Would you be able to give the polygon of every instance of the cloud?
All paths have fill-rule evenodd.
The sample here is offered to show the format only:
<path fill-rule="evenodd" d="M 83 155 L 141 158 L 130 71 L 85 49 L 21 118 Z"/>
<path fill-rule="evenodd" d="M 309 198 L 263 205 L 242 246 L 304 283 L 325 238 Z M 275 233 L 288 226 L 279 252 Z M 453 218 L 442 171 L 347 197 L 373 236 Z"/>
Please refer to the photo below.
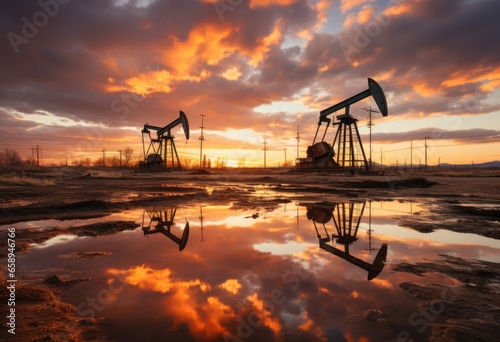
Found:
<path fill-rule="evenodd" d="M 375 0 L 341 0 L 340 8 L 342 13 L 344 13 L 351 10 L 352 9 L 365 3 L 372 2 Z"/>
<path fill-rule="evenodd" d="M 62 4 L 57 14 L 15 53 L 8 39 L 3 40 L 0 58 L 6 67 L 1 70 L 0 107 L 9 113 L 20 112 L 30 115 L 42 112 L 58 118 L 99 126 L 115 129 L 136 127 L 136 149 L 140 143 L 139 132 L 145 122 L 163 125 L 175 118 L 179 110 L 185 111 L 193 123 L 201 112 L 208 116 L 213 129 L 249 129 L 280 141 L 298 125 L 314 129 L 319 111 L 366 88 L 366 77 L 372 77 L 380 82 L 388 97 L 390 117 L 424 118 L 435 115 L 491 115 L 500 109 L 493 96 L 499 91 L 500 67 L 496 57 L 500 53 L 495 34 L 500 28 L 495 15 L 500 9 L 498 1 L 485 0 L 476 2 L 446 0 L 438 2 L 428 0 L 391 2 L 384 8 L 376 1 L 284 1 L 243 1 L 226 13 L 221 21 L 212 1 L 108 1 Z M 32 21 L 34 14 L 42 10 L 37 3 L 0 4 L 0 32 L 6 36 L 10 32 L 22 34 L 24 19 Z M 312 113 L 281 113 L 277 110 L 257 114 L 254 108 L 284 101 L 304 103 Z M 9 119 L 10 125 L 5 135 L 23 131 L 28 123 Z M 45 132 L 59 142 L 60 130 L 48 122 Z M 35 145 L 34 135 L 25 138 Z"/>

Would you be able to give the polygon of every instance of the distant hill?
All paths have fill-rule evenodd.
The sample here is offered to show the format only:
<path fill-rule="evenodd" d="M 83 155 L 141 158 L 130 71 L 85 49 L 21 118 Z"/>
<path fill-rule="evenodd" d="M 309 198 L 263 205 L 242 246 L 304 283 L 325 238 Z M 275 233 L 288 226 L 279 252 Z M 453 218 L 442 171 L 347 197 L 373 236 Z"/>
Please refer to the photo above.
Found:
<path fill-rule="evenodd" d="M 500 161 L 492 161 L 488 162 L 481 163 L 467 164 L 455 164 L 443 163 L 439 164 L 439 167 L 443 167 L 444 168 L 448 167 L 453 168 L 472 168 L 470 167 L 479 168 L 500 168 Z M 375 168 L 386 167 L 393 167 L 396 165 L 384 165 L 386 164 L 381 165 L 380 163 L 374 162 L 373 163 L 373 167 Z M 422 168 L 424 167 L 423 163 L 422 165 L 417 164 L 413 164 L 413 167 L 416 168 L 420 167 Z M 427 167 L 432 168 L 434 168 L 438 166 L 436 165 L 430 165 Z M 398 166 L 402 167 L 402 164 Z M 409 165 L 405 166 L 409 168 Z"/>
<path fill-rule="evenodd" d="M 477 163 L 471 164 L 452 164 L 444 163 L 440 164 L 440 167 L 466 167 L 485 168 L 489 168 L 500 167 L 500 161 L 492 161 L 483 163 L 475 164 Z"/>

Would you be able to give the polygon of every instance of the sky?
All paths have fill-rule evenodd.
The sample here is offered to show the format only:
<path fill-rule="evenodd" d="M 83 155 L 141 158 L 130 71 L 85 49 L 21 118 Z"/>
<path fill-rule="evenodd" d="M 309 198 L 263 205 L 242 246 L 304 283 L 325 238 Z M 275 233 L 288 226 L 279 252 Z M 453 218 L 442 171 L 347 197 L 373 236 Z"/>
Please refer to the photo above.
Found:
<path fill-rule="evenodd" d="M 179 125 L 172 128 L 179 158 L 199 163 L 202 114 L 204 130 L 203 153 L 213 161 L 219 156 L 230 166 L 262 166 L 266 154 L 267 166 L 277 166 L 306 155 L 306 149 L 313 141 L 320 111 L 368 88 L 367 78 L 372 78 L 380 84 L 387 98 L 389 114 L 386 118 L 373 112 L 372 149 L 373 161 L 399 165 L 424 162 L 424 138 L 428 137 L 428 163 L 479 163 L 500 159 L 500 44 L 498 40 L 500 2 L 492 0 L 308 0 L 192 0 L 186 1 L 140 0 L 42 0 L 34 1 L 1 2 L 0 7 L 1 60 L 0 79 L 0 150 L 11 148 L 28 158 L 38 144 L 44 165 L 63 163 L 85 158 L 119 155 L 119 151 L 130 146 L 141 159 L 143 150 L 141 131 L 145 124 L 163 127 L 177 120 L 181 110 L 186 113 L 190 128 L 190 140 L 186 139 Z M 373 99 L 369 97 L 351 106 L 351 114 L 356 116 L 365 151 L 369 154 L 369 118 L 366 108 L 378 109 Z M 325 137 L 326 142 L 333 142 L 336 128 L 330 127 Z"/>

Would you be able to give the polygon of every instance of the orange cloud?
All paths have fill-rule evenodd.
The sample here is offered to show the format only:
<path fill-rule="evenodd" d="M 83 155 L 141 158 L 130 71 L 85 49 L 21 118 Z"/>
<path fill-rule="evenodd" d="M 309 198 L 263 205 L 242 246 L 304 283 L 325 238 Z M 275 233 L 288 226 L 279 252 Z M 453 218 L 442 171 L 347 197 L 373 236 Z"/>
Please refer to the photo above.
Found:
<path fill-rule="evenodd" d="M 238 281 L 237 279 L 228 279 L 228 280 L 217 286 L 233 294 L 237 294 L 238 292 L 242 287 L 242 286 Z"/>
<path fill-rule="evenodd" d="M 298 0 L 250 0 L 250 8 L 264 8 L 272 6 L 286 6 L 298 2 Z"/>
<path fill-rule="evenodd" d="M 482 91 L 486 92 L 493 91 L 500 88 L 500 79 L 496 79 L 496 80 L 491 81 L 482 85 L 480 88 Z"/>
<path fill-rule="evenodd" d="M 374 6 L 366 5 L 364 5 L 357 15 L 357 22 L 360 24 L 364 24 L 371 20 L 374 16 L 375 8 Z"/>
<path fill-rule="evenodd" d="M 371 283 L 373 283 L 380 287 L 390 289 L 394 288 L 393 287 L 393 286 L 389 281 L 377 278 L 371 280 Z"/>
<path fill-rule="evenodd" d="M 495 82 L 490 85 L 491 89 L 496 88 L 494 85 L 500 80 L 500 67 L 493 70 L 489 68 L 478 68 L 476 69 L 466 71 L 468 72 L 458 71 L 452 74 L 447 80 L 442 82 L 440 86 L 450 87 L 462 85 L 470 83 L 475 83 L 479 82 L 488 81 L 488 83 Z"/>
<path fill-rule="evenodd" d="M 358 13 L 350 13 L 346 18 L 343 25 L 345 28 L 349 28 L 351 26 L 356 23 L 361 25 L 365 24 L 374 18 L 374 14 L 376 9 L 374 6 L 368 5 L 364 5 Z"/>
<path fill-rule="evenodd" d="M 169 70 L 150 70 L 119 82 L 109 76 L 105 89 L 110 92 L 127 91 L 142 95 L 148 95 L 155 92 L 171 93 L 174 89 L 176 82 L 184 81 L 199 82 L 211 76 L 207 66 L 216 66 L 224 59 L 236 52 L 249 59 L 249 63 L 254 67 L 264 59 L 266 53 L 270 50 L 272 46 L 280 44 L 283 37 L 284 24 L 282 19 L 277 19 L 272 32 L 267 36 L 260 38 L 256 47 L 250 48 L 239 46 L 228 38 L 239 28 L 220 25 L 205 24 L 193 28 L 185 41 L 181 41 L 176 37 L 171 37 L 173 45 L 163 53 L 165 64 L 169 66 Z M 220 75 L 230 80 L 237 80 L 242 74 L 235 65 Z M 104 63 L 112 67 L 117 63 L 108 58 Z"/>
<path fill-rule="evenodd" d="M 266 326 L 272 330 L 277 335 L 279 335 L 282 329 L 282 326 L 278 319 L 274 319 L 269 311 L 266 310 L 264 304 L 263 300 L 259 299 L 257 293 L 254 293 L 246 298 L 252 305 L 256 309 L 256 313 L 259 317 L 261 321 L 263 326 Z"/>
<path fill-rule="evenodd" d="M 221 302 L 218 298 L 211 296 L 205 301 L 193 298 L 192 294 L 185 291 L 178 291 L 174 296 L 169 298 L 165 303 L 165 308 L 174 318 L 174 326 L 177 327 L 184 324 L 188 324 L 191 333 L 201 340 L 213 339 L 214 337 L 229 332 L 221 323 L 235 318 L 235 314 L 231 308 Z"/>
<path fill-rule="evenodd" d="M 424 97 L 430 97 L 436 95 L 439 90 L 440 89 L 435 88 L 424 82 L 423 82 L 416 84 L 412 87 L 415 92 L 420 95 Z"/>
<path fill-rule="evenodd" d="M 147 95 L 154 92 L 159 92 L 170 93 L 172 90 L 171 84 L 175 79 L 170 73 L 164 70 L 159 71 L 147 72 L 138 76 L 127 79 L 121 84 L 115 84 L 115 80 L 111 78 L 107 79 L 110 84 L 106 87 L 106 90 L 111 92 L 124 91 L 130 91 L 140 95 Z"/>
<path fill-rule="evenodd" d="M 369 339 L 365 337 L 361 337 L 357 339 L 353 337 L 350 333 L 345 333 L 344 336 L 345 340 L 349 342 L 370 342 L 370 340 Z"/>
<path fill-rule="evenodd" d="M 323 332 L 321 328 L 315 325 L 313 320 L 308 317 L 308 313 L 304 311 L 304 323 L 298 326 L 298 329 L 308 332 L 310 332 L 316 336 L 317 336 L 318 340 L 322 341 L 326 340 L 326 337 Z"/>
<path fill-rule="evenodd" d="M 396 4 L 395 6 L 389 7 L 384 10 L 384 15 L 391 16 L 400 16 L 412 12 L 412 6 L 410 3 L 404 2 L 400 4 Z"/>
<path fill-rule="evenodd" d="M 226 70 L 223 74 L 222 72 L 221 76 L 231 81 L 237 80 L 241 75 L 242 74 L 236 66 Z"/>
<path fill-rule="evenodd" d="M 344 13 L 355 7 L 368 2 L 372 2 L 375 0 L 342 0 L 341 3 L 341 12 Z"/>
<path fill-rule="evenodd" d="M 332 4 L 332 0 L 321 0 L 317 2 L 315 6 L 314 6 L 318 13 L 317 17 L 320 24 L 321 23 L 326 22 L 328 18 L 327 19 L 327 14 Z M 316 26 L 318 25 L 317 23 Z"/>
<path fill-rule="evenodd" d="M 265 37 L 260 40 L 260 45 L 251 53 L 250 60 L 251 58 L 250 65 L 256 66 L 261 61 L 262 61 L 265 55 L 270 49 L 274 45 L 278 45 L 281 41 L 283 37 L 284 21 L 280 18 L 275 21 L 275 25 L 273 31 L 269 35 Z"/>
<path fill-rule="evenodd" d="M 173 317 L 174 328 L 187 323 L 191 332 L 201 340 L 211 339 L 215 336 L 227 333 L 227 329 L 223 326 L 223 322 L 227 321 L 236 317 L 231 307 L 223 303 L 216 297 L 210 296 L 204 300 L 204 297 L 200 298 L 198 289 L 204 294 L 210 289 L 210 285 L 199 280 L 183 281 L 173 279 L 173 273 L 169 268 L 157 270 L 142 265 L 127 270 L 109 269 L 108 274 L 119 275 L 129 284 L 134 285 L 142 289 L 164 293 L 168 292 L 171 294 L 165 300 L 164 306 L 166 311 Z"/>
<path fill-rule="evenodd" d="M 210 284 L 204 283 L 197 279 L 192 281 L 184 282 L 172 279 L 172 272 L 168 268 L 159 270 L 155 270 L 144 265 L 142 265 L 126 270 L 110 269 L 106 272 L 113 275 L 118 275 L 124 278 L 125 282 L 139 287 L 139 288 L 157 292 L 165 293 L 171 291 L 172 289 L 198 287 L 201 291 L 205 292 L 210 289 Z"/>
<path fill-rule="evenodd" d="M 356 15 L 354 13 L 350 13 L 352 14 L 347 15 L 346 19 L 344 21 L 343 26 L 344 28 L 348 28 L 355 24 L 356 22 Z"/>

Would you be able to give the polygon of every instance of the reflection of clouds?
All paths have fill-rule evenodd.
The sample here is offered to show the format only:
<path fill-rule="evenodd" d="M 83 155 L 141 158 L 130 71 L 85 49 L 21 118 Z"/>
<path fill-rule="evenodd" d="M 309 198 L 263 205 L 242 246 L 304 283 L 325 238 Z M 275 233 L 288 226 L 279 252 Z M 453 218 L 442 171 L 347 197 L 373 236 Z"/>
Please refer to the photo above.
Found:
<path fill-rule="evenodd" d="M 389 289 L 393 289 L 393 284 L 392 284 L 388 281 L 384 279 L 374 278 L 376 279 L 372 279 L 371 282 L 381 287 Z"/>
<path fill-rule="evenodd" d="M 372 308 L 389 314 L 396 309 L 401 317 L 409 317 L 415 310 L 415 305 L 399 288 L 397 284 L 406 281 L 431 282 L 444 280 L 434 275 L 419 276 L 400 272 L 384 272 L 370 282 L 366 282 L 366 272 L 345 260 L 320 249 L 314 228 L 300 207 L 299 215 L 302 225 L 297 229 L 295 216 L 286 214 L 280 219 L 279 208 L 265 218 L 241 219 L 252 228 L 236 226 L 227 230 L 226 218 L 247 216 L 247 212 L 237 211 L 222 207 L 203 207 L 203 217 L 219 224 L 204 224 L 204 243 L 195 238 L 189 249 L 179 254 L 176 248 L 166 248 L 164 241 L 156 239 L 144 239 L 140 230 L 114 236 L 114 244 L 109 244 L 109 238 L 83 239 L 68 242 L 67 248 L 87 250 L 109 250 L 113 256 L 103 261 L 111 264 L 100 263 L 97 267 L 113 267 L 106 272 L 110 282 L 120 278 L 129 285 L 116 298 L 106 297 L 106 301 L 115 300 L 102 312 L 117 323 L 130 322 L 122 336 L 129 337 L 148 325 L 159 335 L 168 330 L 166 337 L 181 341 L 187 330 L 194 341 L 223 341 L 226 333 L 238 338 L 238 327 L 241 322 L 248 323 L 254 332 L 248 340 L 276 341 L 292 335 L 297 341 L 351 340 L 360 341 L 370 332 L 361 314 Z M 382 241 L 390 243 L 389 258 L 392 264 L 402 259 L 413 260 L 439 253 L 461 253 L 465 255 L 485 253 L 484 247 L 438 243 L 428 239 L 433 236 L 398 227 L 388 216 L 377 216 L 372 219 L 373 247 L 379 247 Z M 373 261 L 374 254 L 368 253 L 367 232 L 361 228 L 358 234 L 359 240 L 351 245 L 351 252 L 368 261 Z M 195 228 L 200 207 L 180 208 L 178 217 L 189 217 Z M 254 248 L 266 244 L 281 248 L 290 243 L 292 250 L 284 253 Z M 384 213 L 392 217 L 395 210 L 404 211 L 404 204 L 394 201 L 394 208 L 384 203 Z M 382 341 L 393 338 L 395 334 L 377 330 Z M 283 294 L 272 304 L 272 291 L 279 291 Z M 379 220 L 391 220 L 392 225 L 378 225 Z M 143 257 L 147 265 L 137 265 L 137 259 Z M 194 236 L 200 237 L 199 229 L 191 229 Z M 297 246 L 301 247 L 300 251 L 293 250 Z M 250 323 L 260 322 L 256 327 Z M 127 310 L 132 306 L 138 310 Z M 368 218 L 366 210 L 364 220 Z"/>
<path fill-rule="evenodd" d="M 199 339 L 206 339 L 228 332 L 222 324 L 236 317 L 231 307 L 225 304 L 218 298 L 214 296 L 205 297 L 205 294 L 213 287 L 208 283 L 203 282 L 198 279 L 189 281 L 182 281 L 174 278 L 171 270 L 167 268 L 156 270 L 142 265 L 125 270 L 109 269 L 108 273 L 122 277 L 126 283 L 137 286 L 142 289 L 151 291 L 171 294 L 162 301 L 161 305 L 168 315 L 173 317 L 174 329 L 186 323 L 191 331 Z M 238 281 L 230 281 L 225 283 L 237 288 Z"/>
<path fill-rule="evenodd" d="M 252 305 L 252 308 L 256 310 L 256 314 L 259 318 L 261 325 L 269 328 L 278 336 L 282 330 L 282 326 L 279 320 L 273 316 L 274 307 L 272 310 L 265 305 L 264 301 L 260 299 L 258 294 L 254 293 L 246 298 Z"/>
<path fill-rule="evenodd" d="M 210 285 L 202 282 L 198 279 L 191 281 L 185 282 L 172 279 L 172 271 L 168 268 L 159 270 L 155 270 L 149 267 L 142 265 L 126 270 L 122 270 L 112 269 L 108 270 L 108 273 L 120 276 L 129 284 L 138 286 L 139 288 L 163 293 L 182 288 L 187 289 L 193 287 L 198 287 L 201 291 L 205 292 L 210 289 Z"/>
<path fill-rule="evenodd" d="M 296 255 L 300 254 L 311 245 L 308 243 L 299 243 L 292 241 L 288 241 L 284 243 L 274 243 L 266 242 L 254 245 L 254 248 L 260 252 L 269 253 L 276 255 Z"/>

